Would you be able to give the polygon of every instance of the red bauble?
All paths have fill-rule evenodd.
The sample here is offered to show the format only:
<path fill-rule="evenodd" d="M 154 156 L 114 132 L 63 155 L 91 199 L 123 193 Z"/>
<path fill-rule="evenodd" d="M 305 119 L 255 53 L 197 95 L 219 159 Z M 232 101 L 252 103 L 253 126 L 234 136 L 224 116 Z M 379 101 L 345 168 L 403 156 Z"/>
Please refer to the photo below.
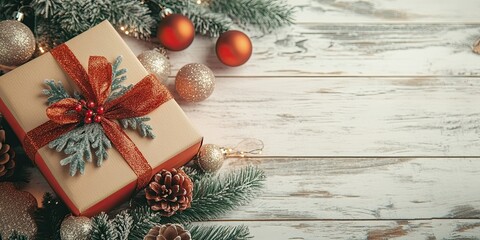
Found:
<path fill-rule="evenodd" d="M 216 53 L 219 60 L 224 64 L 232 67 L 241 65 L 248 61 L 252 53 L 252 44 L 248 36 L 242 32 L 234 30 L 230 30 L 221 34 L 217 41 L 216 46 Z"/>
<path fill-rule="evenodd" d="M 189 46 L 193 41 L 195 34 L 195 29 L 193 24 L 190 19 L 180 14 L 171 14 L 162 19 L 158 27 L 157 32 L 157 37 L 161 44 L 166 48 L 170 50 L 177 51 L 183 50 Z"/>

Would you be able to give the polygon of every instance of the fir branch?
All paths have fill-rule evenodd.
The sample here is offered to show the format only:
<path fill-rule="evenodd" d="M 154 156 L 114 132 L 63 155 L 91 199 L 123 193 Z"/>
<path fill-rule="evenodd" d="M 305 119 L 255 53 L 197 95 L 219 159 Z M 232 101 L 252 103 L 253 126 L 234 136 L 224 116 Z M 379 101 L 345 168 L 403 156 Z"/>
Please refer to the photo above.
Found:
<path fill-rule="evenodd" d="M 37 233 L 37 239 L 48 240 L 61 240 L 60 235 L 60 227 L 61 223 L 67 214 L 69 214 L 69 211 L 65 205 L 51 194 L 47 192 L 43 198 L 43 202 L 42 207 L 38 209 L 35 213 L 35 218 L 37 225 L 38 230 Z"/>
<path fill-rule="evenodd" d="M 293 23 L 293 8 L 288 7 L 283 1 L 279 0 L 234 0 L 236 1 L 228 0 L 214 0 L 209 3 L 208 6 L 211 11 L 224 14 L 233 19 L 235 23 L 243 27 L 247 27 L 250 26 L 258 29 L 265 33 L 267 33 L 286 25 L 289 25 Z"/>
<path fill-rule="evenodd" d="M 126 128 L 130 128 L 139 132 L 142 137 L 148 137 L 153 139 L 155 136 L 153 132 L 153 128 L 148 124 L 145 123 L 151 119 L 148 117 L 135 117 L 133 118 L 121 119 L 120 122 L 123 128 L 128 129 Z"/>
<path fill-rule="evenodd" d="M 92 218 L 92 232 L 90 238 L 93 240 L 106 240 L 115 239 L 116 235 L 115 229 L 114 227 L 109 220 L 109 218 L 107 214 L 102 212 L 98 215 Z"/>
<path fill-rule="evenodd" d="M 66 98 L 70 98 L 71 97 L 65 89 L 61 81 L 58 81 L 56 84 L 54 80 L 45 80 L 44 84 L 48 87 L 47 89 L 43 89 L 42 93 L 47 96 L 48 96 L 48 101 L 47 99 L 48 105 L 49 105 L 53 104 L 57 102 Z"/>
<path fill-rule="evenodd" d="M 35 11 L 35 14 L 41 16 L 45 18 L 48 18 L 52 16 L 58 6 L 62 2 L 59 0 L 33 0 L 31 4 Z"/>
<path fill-rule="evenodd" d="M 61 166 L 70 165 L 70 175 L 74 176 L 78 171 L 83 175 L 85 168 L 85 161 L 92 162 L 92 155 L 91 148 L 96 149 L 95 156 L 96 156 L 97 166 L 101 166 L 103 162 L 108 156 L 107 149 L 112 147 L 110 140 L 106 136 L 100 124 L 96 123 L 91 124 L 85 124 L 74 129 L 49 143 L 49 147 L 59 152 L 62 151 L 69 156 L 60 161 Z"/>
<path fill-rule="evenodd" d="M 248 166 L 244 168 L 230 172 L 224 175 L 214 175 L 206 174 L 194 183 L 193 198 L 191 208 L 176 214 L 169 218 L 163 219 L 163 222 L 168 222 L 187 223 L 195 221 L 202 221 L 214 219 L 219 217 L 241 205 L 245 204 L 256 197 L 258 192 L 262 188 L 265 178 L 264 171 L 252 166 Z"/>
<path fill-rule="evenodd" d="M 216 37 L 230 28 L 231 23 L 228 19 L 223 16 L 219 14 L 214 13 L 200 6 L 194 2 L 190 0 L 185 1 L 171 0 L 151 0 L 148 2 L 151 2 L 150 7 L 153 13 L 159 16 L 161 11 L 160 6 L 171 9 L 174 13 L 180 13 L 188 17 L 192 22 L 195 27 L 195 31 L 203 35 L 208 35 L 212 37 Z"/>
<path fill-rule="evenodd" d="M 147 206 L 143 206 L 135 209 L 130 212 L 134 222 L 128 238 L 129 240 L 133 240 L 142 239 L 146 234 L 152 227 L 161 223 L 161 214 L 154 212 Z"/>
<path fill-rule="evenodd" d="M 211 37 L 218 37 L 222 33 L 229 30 L 231 22 L 225 19 L 221 16 L 217 14 L 214 14 L 205 10 L 205 9 L 198 8 L 195 10 L 183 13 L 191 20 L 195 27 L 195 31 L 203 35 L 207 35 L 207 34 Z"/>
<path fill-rule="evenodd" d="M 213 240 L 211 239 L 220 240 L 246 240 L 251 238 L 248 227 L 243 225 L 237 226 L 200 226 L 197 225 L 193 226 L 187 226 L 192 236 L 192 239 L 199 240 Z"/>
<path fill-rule="evenodd" d="M 116 215 L 116 216 L 111 222 L 114 227 L 115 231 L 115 238 L 113 239 L 120 240 L 128 240 L 128 237 L 132 228 L 134 221 L 132 217 L 128 212 L 129 211 L 123 211 Z"/>
<path fill-rule="evenodd" d="M 13 19 L 14 16 L 14 12 L 18 10 L 21 6 L 22 5 L 22 1 L 14 0 L 4 0 L 0 1 L 0 20 L 6 20 Z"/>

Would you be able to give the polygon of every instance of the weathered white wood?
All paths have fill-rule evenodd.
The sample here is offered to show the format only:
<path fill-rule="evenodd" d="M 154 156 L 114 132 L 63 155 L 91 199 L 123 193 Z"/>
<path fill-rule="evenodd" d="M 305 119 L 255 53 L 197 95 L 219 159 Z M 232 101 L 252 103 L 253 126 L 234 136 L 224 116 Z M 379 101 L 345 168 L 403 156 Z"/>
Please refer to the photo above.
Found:
<path fill-rule="evenodd" d="M 296 14 L 295 19 L 297 23 L 314 22 L 316 23 L 321 22 L 333 23 L 346 22 L 442 22 L 448 23 L 457 22 L 479 22 L 478 10 L 480 9 L 480 2 L 475 0 L 408 0 L 371 0 L 367 1 L 355 0 L 289 0 L 288 3 L 296 8 Z"/>
<path fill-rule="evenodd" d="M 216 88 L 212 96 L 205 101 L 195 104 L 180 103 L 183 109 L 205 136 L 205 142 L 233 146 L 245 138 L 258 138 L 265 142 L 264 155 L 287 156 L 480 156 L 480 109 L 477 105 L 480 100 L 480 81 L 476 78 L 436 78 L 428 77 L 388 78 L 256 78 L 217 78 Z"/>
<path fill-rule="evenodd" d="M 265 159 L 235 160 L 229 161 L 229 167 L 253 163 L 266 171 L 267 178 L 265 192 L 255 199 L 252 203 L 225 217 L 225 219 L 260 219 L 273 220 L 284 219 L 288 220 L 297 219 L 410 219 L 453 218 L 480 218 L 480 190 L 477 183 L 480 172 L 480 159 L 448 158 L 382 158 L 320 158 L 278 159 Z"/>
<path fill-rule="evenodd" d="M 405 219 L 456 218 L 480 218 L 480 190 L 477 183 L 480 172 L 480 159 L 449 158 L 296 158 L 262 158 L 256 159 L 228 160 L 224 169 L 231 169 L 253 163 L 266 171 L 267 178 L 264 192 L 250 204 L 226 216 L 221 220 L 236 220 L 240 221 L 259 220 L 318 220 L 341 219 L 349 220 L 368 219 Z M 36 171 L 34 177 L 26 189 L 40 199 L 44 192 L 51 191 L 43 179 Z"/>
<path fill-rule="evenodd" d="M 251 222 L 247 221 L 237 222 L 218 222 L 202 223 L 205 225 L 225 225 L 234 226 L 243 224 L 249 227 L 251 234 L 255 237 L 252 239 L 265 240 L 307 240 L 330 239 L 366 239 L 370 240 L 401 239 L 477 239 L 480 234 L 480 220 L 438 220 L 406 221 L 400 221 L 287 221 L 257 221 Z"/>
<path fill-rule="evenodd" d="M 254 49 L 252 57 L 245 65 L 235 68 L 227 67 L 221 64 L 214 53 L 215 39 L 210 39 L 203 37 L 196 37 L 192 45 L 184 51 L 169 53 L 172 65 L 172 77 L 183 66 L 188 63 L 196 62 L 205 64 L 211 68 L 217 76 L 233 76 L 237 77 L 252 76 L 403 76 L 443 76 L 476 75 L 480 73 L 479 56 L 472 52 L 472 45 L 480 36 L 480 24 L 357 24 L 353 23 L 345 24 L 313 23 L 296 25 L 277 33 L 258 38 L 252 38 Z M 125 37 L 131 48 L 138 54 L 147 48 L 152 48 L 155 44 L 142 42 Z"/>

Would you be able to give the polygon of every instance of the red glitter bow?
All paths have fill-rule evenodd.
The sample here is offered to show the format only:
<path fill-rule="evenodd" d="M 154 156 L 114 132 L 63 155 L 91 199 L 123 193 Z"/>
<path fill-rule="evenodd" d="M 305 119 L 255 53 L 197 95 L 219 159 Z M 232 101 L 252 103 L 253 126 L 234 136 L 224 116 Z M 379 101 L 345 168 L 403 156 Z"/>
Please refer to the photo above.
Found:
<path fill-rule="evenodd" d="M 143 188 L 150 180 L 152 169 L 140 151 L 115 120 L 143 116 L 151 112 L 172 98 L 168 90 L 152 75 L 146 76 L 130 90 L 123 95 L 111 101 L 106 101 L 111 92 L 112 76 L 112 67 L 105 57 L 93 56 L 89 57 L 88 74 L 67 45 L 63 44 L 51 51 L 51 54 L 83 94 L 85 101 L 79 101 L 73 98 L 66 98 L 48 107 L 46 112 L 50 120 L 36 128 L 28 132 L 24 140 L 26 152 L 31 159 L 35 159 L 35 155 L 39 149 L 55 139 L 77 127 L 81 122 L 88 124 L 94 121 L 101 125 L 106 135 L 137 176 L 137 190 Z"/>

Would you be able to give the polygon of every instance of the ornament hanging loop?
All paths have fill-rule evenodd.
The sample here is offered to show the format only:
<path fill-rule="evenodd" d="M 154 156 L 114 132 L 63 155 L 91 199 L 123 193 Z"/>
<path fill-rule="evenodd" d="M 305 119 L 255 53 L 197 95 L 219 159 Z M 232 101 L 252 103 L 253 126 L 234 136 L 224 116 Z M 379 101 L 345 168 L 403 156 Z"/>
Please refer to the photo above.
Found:
<path fill-rule="evenodd" d="M 225 158 L 244 158 L 253 155 L 261 155 L 264 148 L 264 144 L 261 140 L 253 138 L 247 138 L 238 143 L 235 147 L 231 148 L 221 148 L 223 149 Z"/>

